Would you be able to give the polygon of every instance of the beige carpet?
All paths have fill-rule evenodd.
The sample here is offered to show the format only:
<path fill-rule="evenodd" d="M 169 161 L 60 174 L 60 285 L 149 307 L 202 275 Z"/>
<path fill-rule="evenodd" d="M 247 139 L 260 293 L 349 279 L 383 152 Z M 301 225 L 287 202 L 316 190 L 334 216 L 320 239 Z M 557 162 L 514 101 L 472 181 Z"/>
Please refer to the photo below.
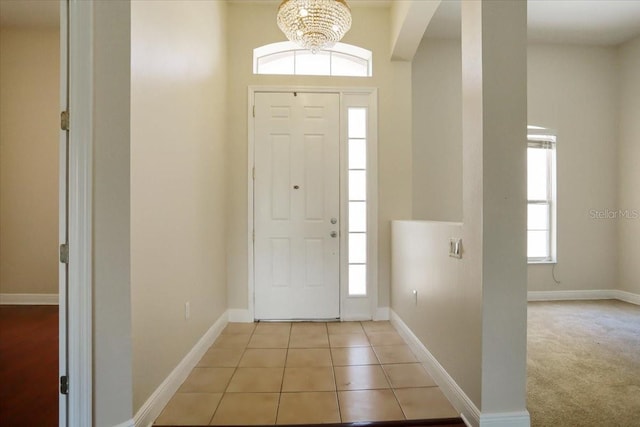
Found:
<path fill-rule="evenodd" d="M 528 322 L 528 407 L 534 427 L 561 426 L 618 426 L 623 427 L 640 426 L 640 306 L 612 300 L 602 301 L 539 302 L 529 303 Z"/>

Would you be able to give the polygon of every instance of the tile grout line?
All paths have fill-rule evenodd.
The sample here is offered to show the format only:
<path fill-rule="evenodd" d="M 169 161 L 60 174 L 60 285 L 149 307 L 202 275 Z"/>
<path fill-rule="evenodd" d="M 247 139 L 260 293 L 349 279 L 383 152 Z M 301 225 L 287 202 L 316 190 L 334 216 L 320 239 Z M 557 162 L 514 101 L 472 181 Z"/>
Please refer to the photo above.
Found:
<path fill-rule="evenodd" d="M 335 392 L 335 397 L 338 410 L 338 416 L 341 422 L 344 422 L 342 414 L 338 392 L 338 387 L 333 356 L 333 354 L 329 335 L 328 326 L 327 324 L 327 335 L 329 343 L 329 357 L 330 357 L 334 383 L 336 389 Z"/>
<path fill-rule="evenodd" d="M 283 369 L 283 373 L 281 381 L 280 388 L 278 395 L 278 400 L 276 408 L 276 417 L 274 421 L 274 425 L 277 425 L 280 412 L 280 407 L 283 390 L 284 380 L 289 352 L 289 346 L 291 338 L 292 326 L 291 324 L 290 327 L 288 337 L 284 364 Z"/>

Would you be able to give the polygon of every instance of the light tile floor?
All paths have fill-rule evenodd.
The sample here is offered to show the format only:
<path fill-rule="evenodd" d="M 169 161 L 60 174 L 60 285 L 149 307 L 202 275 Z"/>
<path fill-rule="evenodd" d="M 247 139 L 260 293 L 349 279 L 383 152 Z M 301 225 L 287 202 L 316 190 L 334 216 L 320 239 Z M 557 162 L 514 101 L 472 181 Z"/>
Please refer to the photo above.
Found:
<path fill-rule="evenodd" d="M 337 322 L 333 323 L 266 323 L 248 324 L 230 323 L 201 360 L 163 410 L 154 425 L 243 425 L 306 424 L 458 417 L 457 413 L 389 322 Z"/>

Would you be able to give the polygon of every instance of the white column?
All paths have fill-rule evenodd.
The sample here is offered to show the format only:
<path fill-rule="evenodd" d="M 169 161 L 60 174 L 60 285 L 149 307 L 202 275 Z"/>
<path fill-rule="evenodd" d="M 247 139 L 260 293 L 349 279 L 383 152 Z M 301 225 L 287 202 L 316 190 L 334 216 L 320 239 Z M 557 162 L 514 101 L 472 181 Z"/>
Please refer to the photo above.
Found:
<path fill-rule="evenodd" d="M 480 425 L 529 426 L 529 418 L 526 408 L 526 140 L 527 111 L 526 58 L 526 0 L 464 0 L 462 6 L 463 131 L 463 203 L 465 279 L 482 292 L 482 343 L 481 412 Z"/>

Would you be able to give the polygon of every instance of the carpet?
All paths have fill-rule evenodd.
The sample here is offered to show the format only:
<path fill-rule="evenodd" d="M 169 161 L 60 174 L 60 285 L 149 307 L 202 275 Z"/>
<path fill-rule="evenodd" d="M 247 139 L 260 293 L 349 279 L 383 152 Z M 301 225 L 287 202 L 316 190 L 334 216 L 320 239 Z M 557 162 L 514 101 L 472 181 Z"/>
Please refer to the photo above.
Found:
<path fill-rule="evenodd" d="M 527 377 L 528 393 L 527 404 L 533 427 L 564 426 L 587 427 L 619 426 L 623 427 L 640 426 L 640 307 L 615 300 L 591 301 L 532 302 L 528 304 L 528 370 Z"/>

